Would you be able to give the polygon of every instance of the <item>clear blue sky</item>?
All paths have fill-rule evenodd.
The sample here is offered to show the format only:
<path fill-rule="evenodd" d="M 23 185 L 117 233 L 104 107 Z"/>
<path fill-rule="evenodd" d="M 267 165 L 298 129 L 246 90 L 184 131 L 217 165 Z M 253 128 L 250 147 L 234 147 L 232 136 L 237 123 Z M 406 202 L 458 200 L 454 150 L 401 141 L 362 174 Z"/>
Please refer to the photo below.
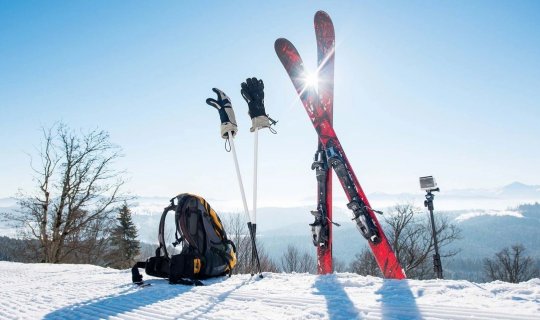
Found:
<path fill-rule="evenodd" d="M 18 189 L 32 186 L 28 153 L 33 153 L 40 140 L 40 129 L 61 120 L 76 129 L 100 128 L 110 132 L 112 141 L 123 147 L 125 156 L 117 165 L 128 170 L 131 178 L 127 189 L 135 194 L 168 196 L 187 191 L 218 199 L 240 199 L 230 154 L 224 151 L 217 112 L 204 103 L 215 85 L 230 94 L 240 127 L 237 143 L 244 181 L 250 202 L 253 140 L 246 105 L 239 93 L 240 83 L 249 75 L 265 79 L 267 113 L 279 120 L 277 136 L 261 131 L 259 176 L 261 204 L 297 202 L 315 195 L 315 179 L 310 167 L 317 137 L 272 47 L 276 37 L 286 37 L 296 45 L 308 66 L 314 70 L 316 56 L 312 17 L 319 8 L 328 12 L 334 21 L 337 39 L 335 93 L 335 129 L 366 192 L 417 192 L 419 176 L 433 174 L 444 189 L 500 186 L 515 181 L 540 185 L 540 1 L 156 1 L 0 1 L 0 7 L 0 197 L 13 196 Z"/>

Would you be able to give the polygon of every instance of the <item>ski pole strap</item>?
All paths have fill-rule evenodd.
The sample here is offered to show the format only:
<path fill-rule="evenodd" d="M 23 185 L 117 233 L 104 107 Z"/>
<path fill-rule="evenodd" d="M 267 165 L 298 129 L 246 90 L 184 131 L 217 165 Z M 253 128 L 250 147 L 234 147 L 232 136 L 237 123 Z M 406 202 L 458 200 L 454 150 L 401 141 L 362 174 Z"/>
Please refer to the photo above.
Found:
<path fill-rule="evenodd" d="M 273 119 L 268 115 L 267 114 L 268 119 L 270 122 L 269 131 L 273 134 L 277 134 L 277 131 L 273 128 L 272 127 L 272 126 L 277 124 L 278 121 Z"/>
<path fill-rule="evenodd" d="M 250 132 L 254 132 L 257 129 L 269 128 L 270 132 L 274 133 L 272 134 L 277 134 L 277 131 L 273 128 L 270 126 L 277 124 L 278 121 L 277 121 L 273 119 L 269 117 L 271 116 L 264 114 L 266 115 L 263 115 L 252 118 L 252 127 L 250 128 Z"/>

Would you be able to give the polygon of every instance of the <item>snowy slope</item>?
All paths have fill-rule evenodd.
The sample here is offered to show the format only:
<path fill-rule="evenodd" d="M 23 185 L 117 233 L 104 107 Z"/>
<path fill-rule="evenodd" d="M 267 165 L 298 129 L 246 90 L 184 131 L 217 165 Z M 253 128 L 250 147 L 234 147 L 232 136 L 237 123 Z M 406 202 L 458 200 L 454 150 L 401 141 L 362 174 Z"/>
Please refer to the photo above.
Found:
<path fill-rule="evenodd" d="M 0 261 L 0 319 L 95 319 L 100 318 L 125 319 L 354 319 L 540 319 L 540 278 L 518 284 L 498 282 L 479 284 L 462 281 L 433 280 L 429 281 L 400 281 L 360 276 L 353 274 L 337 274 L 325 276 L 302 274 L 265 274 L 264 279 L 251 279 L 249 275 L 242 275 L 205 281 L 206 287 L 173 286 L 160 279 L 150 279 L 151 286 L 138 288 L 130 283 L 131 277 L 129 269 L 122 271 L 87 265 L 24 264 Z"/>

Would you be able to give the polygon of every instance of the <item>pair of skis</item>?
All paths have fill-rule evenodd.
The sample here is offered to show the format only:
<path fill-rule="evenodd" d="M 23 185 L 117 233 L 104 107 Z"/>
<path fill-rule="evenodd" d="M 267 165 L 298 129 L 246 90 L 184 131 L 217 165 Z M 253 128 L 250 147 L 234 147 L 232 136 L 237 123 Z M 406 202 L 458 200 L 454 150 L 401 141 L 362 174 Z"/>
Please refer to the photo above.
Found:
<path fill-rule="evenodd" d="M 333 24 L 327 13 L 320 11 L 315 14 L 315 27 L 318 50 L 318 90 L 307 84 L 306 79 L 307 73 L 299 53 L 291 42 L 283 38 L 277 39 L 275 43 L 275 51 L 288 74 L 318 135 L 319 147 L 312 167 L 317 170 L 318 190 L 318 207 L 314 214 L 316 219 L 312 226 L 314 233 L 314 242 L 317 246 L 319 275 L 332 272 L 332 222 L 331 179 L 330 166 L 334 170 L 349 200 L 347 207 L 353 211 L 353 219 L 363 237 L 367 239 L 379 267 L 386 278 L 403 279 L 405 275 L 361 187 L 340 143 L 332 125 L 333 115 L 333 85 L 335 40 Z"/>

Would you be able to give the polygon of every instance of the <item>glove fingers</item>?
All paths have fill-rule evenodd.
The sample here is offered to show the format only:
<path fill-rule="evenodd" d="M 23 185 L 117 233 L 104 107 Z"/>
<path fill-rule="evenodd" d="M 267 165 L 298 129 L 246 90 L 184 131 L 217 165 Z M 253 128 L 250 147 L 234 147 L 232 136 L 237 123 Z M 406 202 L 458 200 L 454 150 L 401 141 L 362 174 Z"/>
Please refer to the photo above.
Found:
<path fill-rule="evenodd" d="M 221 108 L 221 107 L 218 102 L 217 100 L 216 102 L 216 100 L 212 98 L 208 98 L 207 100 L 206 98 L 206 103 L 211 106 L 217 109 L 218 110 L 222 109 Z"/>
<path fill-rule="evenodd" d="M 250 95 L 247 90 L 243 89 L 241 90 L 241 94 L 245 101 L 249 103 L 252 100 Z"/>
<path fill-rule="evenodd" d="M 247 80 L 241 84 L 241 88 L 242 88 L 241 92 L 243 97 L 248 103 L 253 100 L 260 100 L 264 99 L 264 85 L 263 81 L 254 77 L 245 79 Z"/>
<path fill-rule="evenodd" d="M 219 89 L 215 88 L 211 89 L 218 95 L 218 100 L 223 100 L 228 99 L 230 100 L 228 96 L 222 91 Z"/>
<path fill-rule="evenodd" d="M 248 86 L 246 82 L 242 82 L 244 83 L 241 83 L 241 86 L 242 90 L 247 91 L 249 90 Z"/>

